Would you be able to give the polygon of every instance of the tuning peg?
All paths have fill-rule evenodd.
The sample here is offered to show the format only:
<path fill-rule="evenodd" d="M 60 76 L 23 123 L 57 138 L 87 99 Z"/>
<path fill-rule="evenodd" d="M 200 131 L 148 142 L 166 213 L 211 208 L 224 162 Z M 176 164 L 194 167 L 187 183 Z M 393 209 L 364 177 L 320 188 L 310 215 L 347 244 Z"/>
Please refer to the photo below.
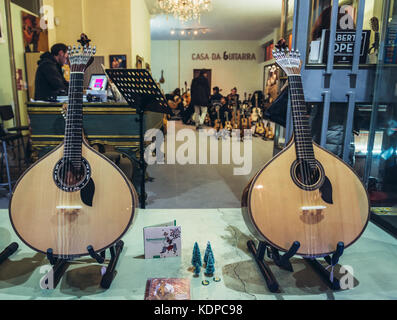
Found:
<path fill-rule="evenodd" d="M 93 54 L 97 53 L 96 52 L 96 46 L 94 46 L 93 49 Z"/>

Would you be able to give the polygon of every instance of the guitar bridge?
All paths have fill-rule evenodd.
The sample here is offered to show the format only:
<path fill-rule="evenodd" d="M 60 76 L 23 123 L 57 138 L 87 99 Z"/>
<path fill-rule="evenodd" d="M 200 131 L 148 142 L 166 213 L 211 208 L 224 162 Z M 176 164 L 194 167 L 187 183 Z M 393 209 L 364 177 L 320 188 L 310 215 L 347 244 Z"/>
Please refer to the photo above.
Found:
<path fill-rule="evenodd" d="M 79 214 L 81 209 L 82 209 L 82 206 L 57 206 L 56 208 L 58 213 L 60 214 L 71 215 L 75 215 Z"/>

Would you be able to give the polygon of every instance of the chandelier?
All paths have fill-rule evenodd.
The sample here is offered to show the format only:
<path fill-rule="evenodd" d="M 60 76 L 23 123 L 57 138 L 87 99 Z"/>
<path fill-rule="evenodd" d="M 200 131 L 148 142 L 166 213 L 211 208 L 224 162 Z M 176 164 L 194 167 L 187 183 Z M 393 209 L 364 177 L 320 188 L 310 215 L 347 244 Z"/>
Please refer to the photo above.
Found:
<path fill-rule="evenodd" d="M 178 18 L 181 22 L 185 22 L 189 20 L 195 20 L 200 19 L 201 12 L 209 11 L 211 8 L 211 0 L 157 0 L 159 8 L 163 10 L 167 14 L 173 14 L 175 18 Z"/>

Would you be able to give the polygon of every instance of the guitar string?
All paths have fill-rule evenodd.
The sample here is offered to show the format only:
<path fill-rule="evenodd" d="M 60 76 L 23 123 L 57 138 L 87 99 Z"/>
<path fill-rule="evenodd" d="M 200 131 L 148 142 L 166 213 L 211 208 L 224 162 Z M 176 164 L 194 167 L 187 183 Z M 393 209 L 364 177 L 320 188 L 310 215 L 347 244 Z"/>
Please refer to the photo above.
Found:
<path fill-rule="evenodd" d="M 301 126 L 297 128 L 297 132 L 299 132 L 299 145 L 301 145 L 303 149 L 303 157 L 301 160 L 301 168 L 303 172 L 303 181 L 305 185 L 309 185 L 310 175 L 309 169 L 307 166 L 308 153 L 307 152 L 305 135 L 303 129 L 305 126 L 302 109 L 303 105 L 302 101 L 300 99 L 300 89 L 299 76 L 295 76 L 293 79 L 293 87 L 295 96 L 294 98 L 296 103 L 295 110 L 295 115 L 299 120 L 296 124 Z M 308 242 L 309 248 L 308 250 L 311 255 L 313 248 L 312 237 L 312 230 L 311 225 L 309 220 L 309 233 L 308 231 L 309 240 Z M 304 206 L 310 206 L 310 195 L 307 190 L 304 191 L 304 202 L 305 200 Z M 299 74 L 299 71 L 294 73 Z"/>
<path fill-rule="evenodd" d="M 76 137 L 74 127 L 77 121 L 82 121 L 81 117 L 77 109 L 81 102 L 81 82 L 84 80 L 79 78 L 80 74 L 76 73 L 81 71 L 79 68 L 81 63 L 83 62 L 81 56 L 77 56 L 74 60 L 78 60 L 76 64 L 72 64 L 71 71 L 71 79 L 69 97 L 70 97 L 69 106 L 67 114 L 68 114 L 65 133 L 67 139 L 66 152 L 64 152 L 64 160 L 66 164 L 63 174 L 63 180 L 67 187 L 74 182 L 72 176 L 75 166 L 76 144 L 73 138 Z M 72 224 L 68 222 L 69 218 L 68 214 L 62 214 L 63 226 L 62 230 L 63 238 L 63 242 L 62 247 L 63 257 L 67 259 L 70 255 L 70 249 L 73 248 L 73 237 L 71 237 L 72 229 Z M 66 192 L 66 200 L 63 204 L 66 213 L 68 208 L 73 209 L 73 205 L 72 201 L 74 197 L 71 192 Z M 80 118 L 76 120 L 76 113 Z M 78 150 L 80 155 L 82 151 Z M 79 162 L 81 162 L 78 158 Z"/>
<path fill-rule="evenodd" d="M 302 108 L 302 103 L 304 100 L 300 102 L 300 98 L 297 98 L 300 110 L 299 111 L 300 115 L 299 116 L 303 125 L 301 132 L 302 141 L 305 154 L 307 157 L 307 146 L 305 146 L 308 140 L 303 131 L 303 127 L 307 125 L 303 119 Z M 295 93 L 296 97 L 302 96 L 303 92 L 303 88 L 301 85 L 301 79 L 297 75 L 295 80 L 294 78 L 294 82 L 296 92 Z M 306 166 L 307 162 L 307 159 L 310 163 L 310 159 L 308 157 L 303 161 L 304 165 L 303 166 L 305 170 L 305 175 L 304 180 L 305 184 L 309 185 L 311 175 L 310 168 Z M 309 236 L 310 236 L 309 243 L 310 244 L 309 253 L 313 256 L 313 230 L 312 226 L 311 221 L 309 221 L 309 231 L 310 229 Z M 305 191 L 306 199 L 307 203 L 304 204 L 308 207 L 311 203 L 311 194 L 309 191 Z M 310 215 L 309 218 L 310 219 Z"/>
<path fill-rule="evenodd" d="M 305 185 L 307 180 L 307 175 L 306 168 L 304 160 L 306 157 L 306 152 L 305 148 L 300 148 L 300 146 L 303 146 L 301 139 L 302 132 L 299 126 L 303 124 L 300 116 L 297 116 L 298 112 L 297 107 L 300 105 L 298 101 L 296 101 L 296 94 L 297 88 L 294 77 L 290 77 L 290 83 L 292 98 L 293 115 L 294 121 L 295 137 L 297 142 L 298 148 L 297 153 L 300 164 L 300 172 L 302 181 Z M 309 232 L 305 231 L 306 237 L 309 236 L 309 241 L 307 241 L 309 246 L 309 253 L 311 250 L 311 231 L 309 227 Z M 308 205 L 307 200 L 307 196 L 306 191 L 303 191 L 303 206 Z M 296 72 L 293 73 L 296 74 Z"/>
<path fill-rule="evenodd" d="M 297 152 L 298 158 L 302 158 L 302 154 L 304 159 L 300 159 L 301 163 L 300 168 L 302 180 L 306 185 L 310 178 L 310 174 L 308 171 L 305 160 L 308 159 L 305 144 L 305 136 L 303 130 L 306 124 L 304 122 L 302 111 L 302 102 L 298 97 L 303 89 L 299 87 L 300 81 L 300 68 L 294 67 L 291 63 L 291 58 L 298 58 L 292 53 L 287 56 L 282 52 L 282 56 L 288 63 L 288 67 L 290 71 L 294 74 L 289 78 L 290 82 L 290 90 L 292 98 L 293 115 L 294 123 L 294 128 L 297 136 L 295 137 L 297 142 L 298 148 Z M 308 242 L 309 244 L 309 252 L 312 253 L 312 229 L 309 223 L 309 236 L 310 238 Z M 304 191 L 303 201 L 307 202 L 303 205 L 310 205 L 310 195 L 308 196 L 306 191 Z M 301 144 L 302 148 L 299 148 Z"/>
<path fill-rule="evenodd" d="M 317 166 L 315 162 L 314 153 L 311 136 L 307 137 L 308 130 L 309 126 L 307 118 L 305 118 L 305 126 L 307 127 L 306 132 L 307 133 L 302 136 L 306 136 L 305 143 L 310 143 L 309 152 L 308 164 L 307 171 L 309 172 L 309 176 L 307 178 L 309 183 L 312 183 L 311 178 L 312 180 L 312 169 L 314 176 Z M 312 212 L 309 218 L 314 218 L 309 221 L 310 231 L 310 236 L 311 256 L 315 256 L 315 246 L 313 243 L 317 237 L 318 232 L 318 228 L 314 220 L 316 216 Z M 298 93 L 302 98 L 302 102 L 305 102 L 303 88 L 301 77 L 300 75 L 297 79 L 297 85 L 299 93 Z M 311 191 L 305 191 L 308 195 L 308 204 L 314 208 L 315 202 L 315 193 Z"/>

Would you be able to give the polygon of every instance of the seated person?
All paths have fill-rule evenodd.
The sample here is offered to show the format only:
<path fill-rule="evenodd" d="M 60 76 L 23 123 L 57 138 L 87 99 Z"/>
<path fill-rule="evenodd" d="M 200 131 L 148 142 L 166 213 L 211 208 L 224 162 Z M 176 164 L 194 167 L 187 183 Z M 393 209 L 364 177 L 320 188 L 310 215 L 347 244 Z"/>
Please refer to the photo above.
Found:
<path fill-rule="evenodd" d="M 64 44 L 56 44 L 51 48 L 51 52 L 47 52 L 43 54 L 38 62 L 38 68 L 36 72 L 35 83 L 35 100 L 42 100 L 47 101 L 55 99 L 59 95 L 67 95 L 69 85 L 63 75 L 62 66 L 68 62 L 68 47 Z"/>
<path fill-rule="evenodd" d="M 176 88 L 171 94 L 167 94 L 165 95 L 167 102 L 169 106 L 172 110 L 173 114 L 173 116 L 179 115 L 184 109 L 182 102 L 181 93 L 179 88 Z"/>
<path fill-rule="evenodd" d="M 224 97 L 220 94 L 220 90 L 219 87 L 214 87 L 213 90 L 213 94 L 210 98 L 210 102 L 209 113 L 212 125 L 213 123 L 214 125 L 215 120 L 217 117 L 217 108 L 219 109 L 221 105 L 221 99 Z"/>
<path fill-rule="evenodd" d="M 239 103 L 239 94 L 237 94 L 237 89 L 235 86 L 232 90 L 231 88 L 231 92 L 227 97 L 228 104 L 232 106 L 234 111 L 239 110 L 240 106 Z"/>

